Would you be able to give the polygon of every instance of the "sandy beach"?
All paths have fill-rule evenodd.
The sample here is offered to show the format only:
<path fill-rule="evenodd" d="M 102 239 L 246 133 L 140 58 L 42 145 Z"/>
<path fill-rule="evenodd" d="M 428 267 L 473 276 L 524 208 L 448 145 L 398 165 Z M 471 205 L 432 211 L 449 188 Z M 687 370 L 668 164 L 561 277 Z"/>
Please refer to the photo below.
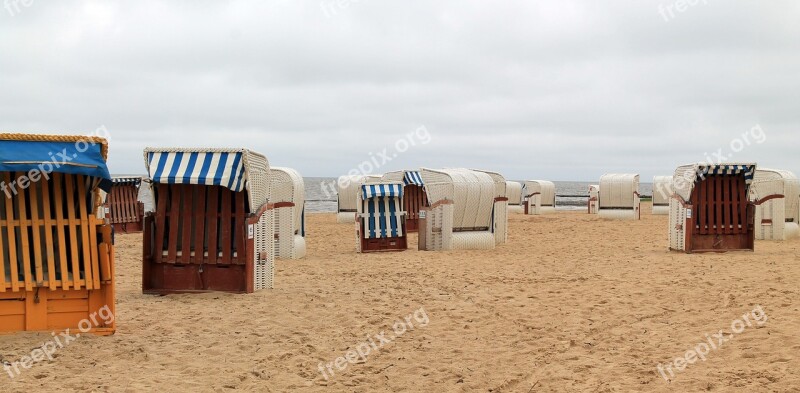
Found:
<path fill-rule="evenodd" d="M 705 254 L 690 255 L 667 252 L 667 216 L 652 216 L 646 203 L 641 222 L 615 222 L 574 211 L 545 216 L 511 215 L 509 243 L 491 251 L 417 252 L 415 235 L 411 235 L 410 250 L 398 253 L 356 254 L 353 226 L 337 224 L 333 213 L 308 215 L 308 257 L 298 261 L 278 260 L 274 288 L 245 296 L 221 293 L 158 297 L 141 294 L 141 235 L 117 235 L 117 333 L 110 337 L 80 337 L 56 353 L 54 360 L 37 363 L 12 380 L 5 372 L 0 378 L 3 392 L 87 391 L 106 392 L 168 391 L 226 392 L 237 391 L 280 392 L 493 392 L 579 391 L 596 392 L 637 391 L 746 391 L 767 392 L 800 391 L 800 311 L 800 242 L 757 242 L 755 253 Z M 12 363 L 51 338 L 50 332 L 0 335 L 0 357 Z M 720 331 L 731 339 L 679 372 L 674 367 L 668 383 L 656 366 L 670 364 Z M 371 348 L 366 358 L 338 369 L 335 361 L 363 344 Z M 758 306 L 766 313 L 765 321 L 748 323 L 740 334 L 732 323 Z M 397 334 L 394 327 L 399 319 L 407 331 Z M 379 343 L 375 337 L 382 334 L 393 339 Z M 322 374 L 331 362 L 334 375 Z"/>

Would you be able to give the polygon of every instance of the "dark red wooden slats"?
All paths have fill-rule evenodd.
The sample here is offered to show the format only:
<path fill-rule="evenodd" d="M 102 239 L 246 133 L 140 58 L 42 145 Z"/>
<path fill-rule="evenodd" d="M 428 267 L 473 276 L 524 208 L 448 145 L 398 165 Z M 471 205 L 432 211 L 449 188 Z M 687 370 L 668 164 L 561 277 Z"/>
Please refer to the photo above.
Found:
<path fill-rule="evenodd" d="M 194 214 L 195 218 L 194 225 L 194 247 L 195 255 L 191 262 L 196 263 L 202 263 L 204 259 L 205 241 L 205 229 L 208 221 L 206 216 L 210 213 L 206 209 L 206 201 L 205 197 L 207 189 L 206 187 L 196 187 L 196 196 L 194 208 Z"/>
<path fill-rule="evenodd" d="M 699 199 L 697 205 L 698 224 L 699 234 L 707 234 L 707 210 L 708 206 L 707 201 L 707 197 L 708 181 L 707 179 L 698 184 L 699 192 Z"/>
<path fill-rule="evenodd" d="M 182 202 L 180 239 L 182 240 L 181 245 L 181 263 L 188 264 L 190 261 L 191 256 L 192 224 L 192 211 L 198 207 L 193 204 L 193 194 L 196 187 L 189 185 L 180 185 L 182 192 Z"/>
<path fill-rule="evenodd" d="M 159 262 L 163 261 L 163 253 L 166 222 L 166 218 L 168 203 L 170 197 L 169 192 L 169 185 L 159 184 L 158 183 L 157 188 L 156 202 L 157 204 L 155 220 L 155 225 L 156 229 L 154 250 L 153 251 L 154 255 L 153 256 L 155 261 Z"/>
<path fill-rule="evenodd" d="M 239 192 L 234 194 L 236 202 L 235 205 L 235 227 L 234 236 L 236 247 L 236 254 L 235 263 L 240 264 L 246 264 L 246 242 L 248 235 L 245 211 L 246 204 L 245 197 L 246 196 L 244 192 Z"/>
<path fill-rule="evenodd" d="M 232 261 L 232 239 L 231 235 L 233 222 L 232 221 L 232 211 L 231 191 L 226 189 L 222 189 L 221 215 L 220 232 L 220 246 L 222 254 L 222 257 L 219 263 L 230 264 Z"/>
<path fill-rule="evenodd" d="M 734 194 L 737 191 L 732 186 L 737 176 L 729 176 L 724 179 L 723 188 L 723 193 L 725 196 L 725 205 L 723 209 L 725 227 L 724 228 L 724 233 L 729 234 L 734 233 L 736 230 L 733 225 L 733 216 L 735 213 L 735 207 L 733 202 Z"/>
<path fill-rule="evenodd" d="M 170 204 L 168 216 L 169 236 L 167 247 L 168 247 L 167 260 L 168 263 L 175 263 L 177 254 L 178 237 L 180 217 L 180 204 L 182 197 L 182 190 L 180 185 L 170 185 L 171 194 L 170 197 Z"/>
<path fill-rule="evenodd" d="M 731 222 L 732 226 L 732 233 L 742 233 L 743 222 L 744 218 L 742 215 L 740 201 L 740 189 L 743 185 L 743 182 L 738 176 L 731 180 L 731 186 L 732 204 L 731 202 L 732 220 Z"/>
<path fill-rule="evenodd" d="M 207 203 L 208 207 L 207 212 L 207 221 L 208 227 L 207 231 L 208 235 L 208 262 L 212 264 L 216 264 L 218 259 L 218 250 L 217 246 L 218 242 L 218 216 L 219 194 L 220 188 L 215 186 L 211 186 L 208 188 L 207 199 Z"/>
<path fill-rule="evenodd" d="M 715 214 L 715 222 L 714 220 L 715 228 L 713 233 L 718 234 L 724 233 L 723 211 L 723 207 L 725 203 L 725 197 L 723 193 L 723 185 L 725 178 L 724 176 L 714 176 L 715 180 L 713 183 L 714 185 L 715 196 L 714 200 Z"/>

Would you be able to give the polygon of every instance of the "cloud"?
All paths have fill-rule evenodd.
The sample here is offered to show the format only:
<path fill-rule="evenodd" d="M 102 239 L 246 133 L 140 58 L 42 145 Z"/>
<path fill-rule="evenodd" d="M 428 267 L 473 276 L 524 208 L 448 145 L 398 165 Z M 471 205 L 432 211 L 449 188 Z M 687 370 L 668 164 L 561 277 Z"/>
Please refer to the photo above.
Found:
<path fill-rule="evenodd" d="M 792 17 L 800 8 L 796 2 L 702 1 L 666 21 L 658 8 L 675 4 L 668 1 L 581 2 L 556 0 L 543 2 L 417 1 L 396 2 L 328 0 L 305 2 L 277 0 L 224 2 L 35 2 L 12 14 L 0 8 L 0 87 L 0 115 L 4 131 L 87 133 L 104 124 L 111 134 L 110 166 L 113 173 L 143 173 L 142 150 L 145 146 L 244 146 L 266 154 L 274 165 L 295 167 L 307 176 L 338 176 L 423 124 L 431 131 L 432 143 L 411 149 L 386 166 L 387 170 L 405 167 L 466 166 L 497 170 L 511 178 L 548 178 L 558 180 L 592 180 L 610 171 L 639 172 L 644 177 L 671 173 L 678 164 L 701 160 L 759 123 L 769 138 L 762 144 L 749 146 L 734 158 L 800 172 L 796 143 L 800 27 Z"/>

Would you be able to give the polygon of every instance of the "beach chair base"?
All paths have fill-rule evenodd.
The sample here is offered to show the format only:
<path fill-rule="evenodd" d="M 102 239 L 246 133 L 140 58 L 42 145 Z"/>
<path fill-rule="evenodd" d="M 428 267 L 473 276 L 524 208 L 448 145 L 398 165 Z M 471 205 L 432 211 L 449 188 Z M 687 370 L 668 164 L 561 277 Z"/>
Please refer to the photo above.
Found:
<path fill-rule="evenodd" d="M 405 251 L 407 248 L 407 241 L 406 237 L 397 237 L 393 238 L 361 239 L 361 253 L 372 252 L 399 251 Z"/>
<path fill-rule="evenodd" d="M 252 278 L 247 281 L 247 270 L 245 265 L 212 265 L 153 263 L 146 263 L 143 269 L 144 277 L 148 278 L 143 284 L 143 293 L 161 295 L 183 293 L 211 292 L 218 291 L 238 293 L 251 293 L 252 289 L 248 290 L 246 282 L 252 282 Z"/>
<path fill-rule="evenodd" d="M 51 290 L 47 288 L 39 288 L 32 291 L 10 292 L 0 292 L 0 334 L 24 331 L 62 331 L 68 329 L 75 331 L 85 328 L 81 332 L 104 336 L 114 334 L 116 324 L 104 325 L 102 318 L 98 317 L 98 311 L 107 305 L 113 312 L 114 308 L 113 287 L 99 290 Z M 80 323 L 87 320 L 92 324 Z"/>

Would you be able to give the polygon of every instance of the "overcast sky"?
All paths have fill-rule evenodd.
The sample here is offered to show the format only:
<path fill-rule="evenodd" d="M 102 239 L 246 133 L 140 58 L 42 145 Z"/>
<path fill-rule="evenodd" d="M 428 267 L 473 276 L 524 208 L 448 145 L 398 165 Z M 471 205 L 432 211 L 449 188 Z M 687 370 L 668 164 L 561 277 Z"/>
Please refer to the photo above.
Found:
<path fill-rule="evenodd" d="M 374 172 L 417 167 L 468 167 L 495 170 L 512 179 L 595 180 L 606 171 L 640 173 L 644 182 L 659 174 L 671 174 L 677 165 L 723 155 L 731 161 L 755 161 L 764 166 L 800 171 L 800 1 L 663 0 L 443 1 L 314 0 L 218 1 L 74 1 L 6 0 L 0 18 L 0 131 L 89 134 L 102 125 L 111 136 L 109 164 L 112 173 L 144 173 L 142 151 L 145 146 L 247 147 L 267 155 L 272 165 L 294 167 L 306 176 L 339 176 L 383 152 L 393 158 Z M 402 151 L 410 133 L 416 145 Z"/>

